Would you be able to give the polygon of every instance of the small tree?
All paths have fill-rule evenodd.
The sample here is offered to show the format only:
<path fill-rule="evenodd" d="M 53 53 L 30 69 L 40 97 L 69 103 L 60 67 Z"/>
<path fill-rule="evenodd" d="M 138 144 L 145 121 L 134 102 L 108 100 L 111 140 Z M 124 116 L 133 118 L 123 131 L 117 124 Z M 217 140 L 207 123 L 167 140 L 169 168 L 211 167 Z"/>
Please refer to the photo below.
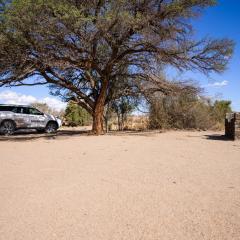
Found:
<path fill-rule="evenodd" d="M 228 113 L 232 111 L 231 106 L 231 101 L 220 100 L 216 100 L 214 103 L 213 108 L 213 113 L 215 118 L 218 122 L 223 123 L 226 116 L 226 113 Z"/>
<path fill-rule="evenodd" d="M 128 115 L 133 112 L 136 107 L 137 103 L 130 98 L 122 97 L 119 99 L 114 101 L 111 106 L 114 112 L 116 113 L 118 121 L 118 128 L 121 132 L 124 128 L 125 122 L 126 122 L 127 118 Z"/>
<path fill-rule="evenodd" d="M 196 129 L 207 129 L 213 127 L 216 123 L 213 117 L 212 107 L 211 102 L 199 95 L 198 90 L 197 92 L 187 91 L 182 91 L 179 95 L 169 96 L 156 96 L 151 99 L 150 108 L 150 128 L 166 128 L 189 129 L 189 128 Z"/>
<path fill-rule="evenodd" d="M 231 112 L 231 101 L 224 101 L 224 100 L 212 102 L 211 100 L 200 95 L 198 88 L 192 88 L 196 91 L 188 90 L 183 90 L 180 94 L 171 96 L 158 95 L 153 96 L 150 100 L 150 116 L 149 114 L 150 126 L 152 128 L 173 128 L 184 129 L 188 128 L 199 129 L 206 129 L 215 127 L 222 128 L 224 122 L 225 116 L 227 112 Z"/>
<path fill-rule="evenodd" d="M 68 125 L 73 126 L 83 126 L 90 125 L 92 121 L 91 115 L 84 109 L 77 104 L 71 101 L 70 101 L 67 106 L 64 117 Z"/>

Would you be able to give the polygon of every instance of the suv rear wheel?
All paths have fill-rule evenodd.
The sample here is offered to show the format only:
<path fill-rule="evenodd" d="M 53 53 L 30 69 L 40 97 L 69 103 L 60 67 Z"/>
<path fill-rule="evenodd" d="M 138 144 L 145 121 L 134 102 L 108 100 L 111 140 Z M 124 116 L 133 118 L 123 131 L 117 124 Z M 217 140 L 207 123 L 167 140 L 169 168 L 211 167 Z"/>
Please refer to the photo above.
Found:
<path fill-rule="evenodd" d="M 0 133 L 4 134 L 5 135 L 13 135 L 15 131 L 15 126 L 14 122 L 10 120 L 7 120 L 3 122 L 0 127 Z"/>
<path fill-rule="evenodd" d="M 57 123 L 53 122 L 49 122 L 46 127 L 45 130 L 46 133 L 55 133 L 57 131 L 58 127 Z"/>

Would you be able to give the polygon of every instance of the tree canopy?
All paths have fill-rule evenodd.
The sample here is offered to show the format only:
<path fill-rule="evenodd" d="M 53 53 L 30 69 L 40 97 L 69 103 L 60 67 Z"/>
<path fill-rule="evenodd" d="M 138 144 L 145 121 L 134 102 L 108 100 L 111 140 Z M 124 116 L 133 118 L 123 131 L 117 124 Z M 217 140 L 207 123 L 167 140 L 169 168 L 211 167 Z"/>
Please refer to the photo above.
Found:
<path fill-rule="evenodd" d="M 233 50 L 233 41 L 226 39 L 206 39 L 195 40 L 191 23 L 192 19 L 198 17 L 203 9 L 215 4 L 215 0 L 83 0 L 17 0 L 9 1 L 0 0 L 0 86 L 43 85 L 51 85 L 52 92 L 68 100 L 73 100 L 90 113 L 93 117 L 93 130 L 97 135 L 103 132 L 103 122 L 104 106 L 113 100 L 121 97 L 142 94 L 144 90 L 157 91 L 167 93 L 179 89 L 176 84 L 168 82 L 162 77 L 158 75 L 158 68 L 168 65 L 183 70 L 197 70 L 207 74 L 211 72 L 221 72 L 225 69 Z"/>

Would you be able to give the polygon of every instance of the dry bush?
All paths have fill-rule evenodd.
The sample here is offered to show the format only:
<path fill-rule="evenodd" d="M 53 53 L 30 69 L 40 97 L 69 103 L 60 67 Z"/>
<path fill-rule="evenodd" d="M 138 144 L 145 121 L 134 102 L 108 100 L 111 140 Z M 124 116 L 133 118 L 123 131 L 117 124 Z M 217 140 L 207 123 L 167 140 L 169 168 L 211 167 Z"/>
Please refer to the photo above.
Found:
<path fill-rule="evenodd" d="M 148 116 L 132 116 L 128 117 L 128 118 L 124 127 L 124 130 L 144 130 L 148 129 L 149 124 L 149 120 Z"/>
<path fill-rule="evenodd" d="M 31 104 L 32 106 L 36 108 L 42 112 L 56 116 L 63 117 L 64 113 L 64 111 L 58 111 L 49 106 L 48 104 L 39 102 L 35 102 Z"/>
<path fill-rule="evenodd" d="M 204 130 L 214 128 L 218 125 L 214 115 L 213 107 L 209 101 L 196 95 L 183 93 L 178 96 L 163 96 L 153 99 L 151 103 L 150 110 L 150 114 L 149 118 L 150 128 L 155 129 L 166 129 L 170 128 L 185 129 L 197 129 Z"/>
<path fill-rule="evenodd" d="M 149 117 L 147 116 L 141 116 L 131 115 L 127 117 L 122 130 L 129 130 L 138 131 L 145 130 L 149 128 Z M 114 131 L 119 130 L 118 120 L 116 116 L 115 118 L 112 118 L 110 122 L 109 120 L 109 124 L 108 128 L 110 131 Z"/>

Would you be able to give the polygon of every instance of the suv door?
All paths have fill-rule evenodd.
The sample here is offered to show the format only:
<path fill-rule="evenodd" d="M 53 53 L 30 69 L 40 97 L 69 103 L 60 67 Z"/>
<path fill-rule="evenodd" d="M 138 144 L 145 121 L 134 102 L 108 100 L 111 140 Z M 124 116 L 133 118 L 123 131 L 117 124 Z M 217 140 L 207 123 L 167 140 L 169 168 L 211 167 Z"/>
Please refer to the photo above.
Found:
<path fill-rule="evenodd" d="M 17 126 L 17 128 L 44 128 L 45 126 L 45 117 L 43 113 L 34 108 L 22 107 L 15 107 L 12 111 L 14 114 L 14 121 L 16 122 Z"/>
<path fill-rule="evenodd" d="M 12 110 L 12 111 L 14 114 L 14 120 L 17 126 L 17 128 L 28 128 L 30 124 L 30 122 L 28 118 L 28 115 L 27 108 L 21 107 L 14 107 Z"/>
<path fill-rule="evenodd" d="M 29 127 L 34 128 L 45 128 L 46 124 L 46 119 L 43 113 L 38 110 L 34 108 L 29 108 L 28 111 L 29 115 L 28 116 L 31 122 L 31 126 Z"/>

